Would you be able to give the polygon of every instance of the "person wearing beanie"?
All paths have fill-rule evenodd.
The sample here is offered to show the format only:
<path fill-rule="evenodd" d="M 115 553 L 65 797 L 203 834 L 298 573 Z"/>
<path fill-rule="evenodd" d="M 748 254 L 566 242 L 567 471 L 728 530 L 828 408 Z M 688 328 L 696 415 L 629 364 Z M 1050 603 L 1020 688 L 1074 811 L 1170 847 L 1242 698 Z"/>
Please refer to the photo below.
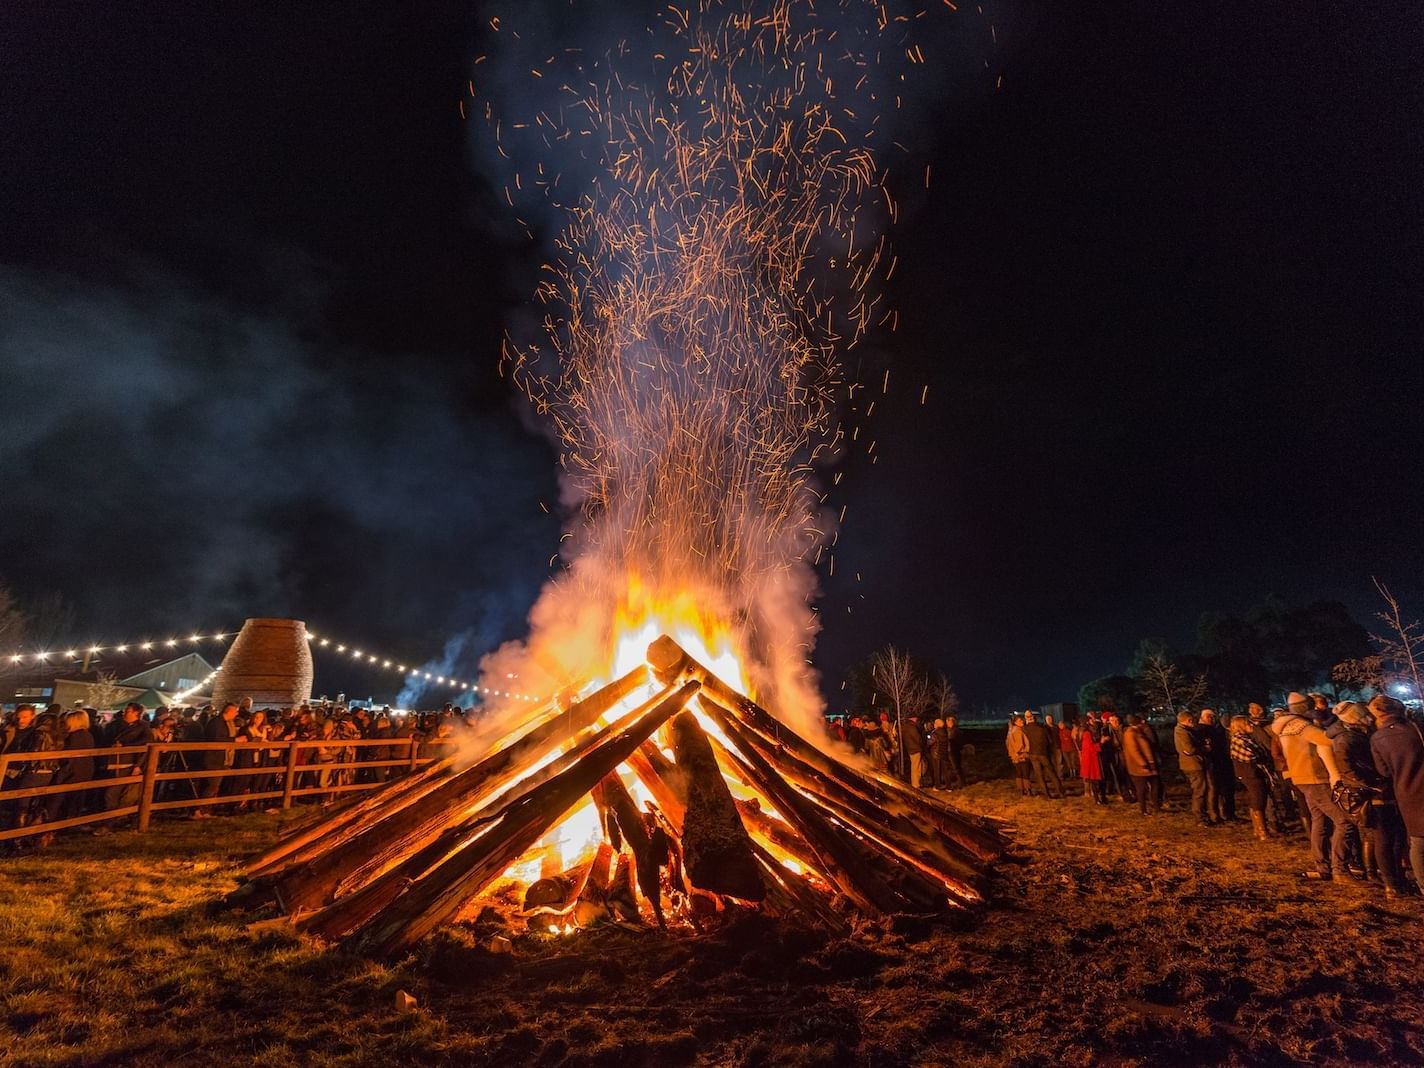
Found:
<path fill-rule="evenodd" d="M 1330 786 L 1341 777 L 1335 761 L 1332 738 L 1312 720 L 1312 703 L 1302 694 L 1293 691 L 1288 697 L 1286 713 L 1276 718 L 1271 725 L 1281 744 L 1291 781 L 1303 796 L 1310 814 L 1310 847 L 1315 866 L 1314 872 L 1301 873 L 1307 877 L 1328 880 L 1332 878 L 1332 864 L 1337 863 L 1343 876 L 1346 841 L 1341 829 L 1345 823 L 1344 816 L 1332 799 Z"/>
<path fill-rule="evenodd" d="M 1424 734 L 1417 725 L 1406 718 L 1404 707 L 1397 699 L 1380 694 L 1368 706 L 1377 728 L 1369 740 L 1375 768 L 1389 783 L 1409 840 L 1409 861 L 1419 887 L 1424 890 Z"/>

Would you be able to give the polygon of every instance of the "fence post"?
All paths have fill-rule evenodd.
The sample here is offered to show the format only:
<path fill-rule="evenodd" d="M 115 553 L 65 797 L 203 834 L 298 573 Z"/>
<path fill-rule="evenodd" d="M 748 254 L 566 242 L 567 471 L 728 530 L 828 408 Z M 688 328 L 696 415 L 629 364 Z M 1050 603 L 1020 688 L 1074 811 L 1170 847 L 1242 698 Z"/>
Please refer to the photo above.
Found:
<path fill-rule="evenodd" d="M 284 811 L 291 808 L 296 778 L 296 761 L 298 750 L 296 740 L 289 740 L 281 806 Z"/>
<path fill-rule="evenodd" d="M 149 828 L 156 784 L 156 775 L 159 763 L 160 749 L 159 744 L 150 743 L 147 748 L 144 766 L 138 816 L 138 830 L 145 833 Z"/>
<path fill-rule="evenodd" d="M 418 752 L 418 739 L 413 733 L 409 740 L 410 744 L 409 765 L 408 773 L 413 773 L 417 770 Z"/>

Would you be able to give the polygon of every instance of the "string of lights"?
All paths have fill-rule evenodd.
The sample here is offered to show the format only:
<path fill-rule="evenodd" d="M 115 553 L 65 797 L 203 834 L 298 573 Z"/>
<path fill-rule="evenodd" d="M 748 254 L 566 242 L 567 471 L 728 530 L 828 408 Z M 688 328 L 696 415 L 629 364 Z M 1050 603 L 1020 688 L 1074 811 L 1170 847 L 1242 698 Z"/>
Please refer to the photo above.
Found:
<path fill-rule="evenodd" d="M 104 653 L 124 654 L 136 651 L 171 650 L 190 644 L 198 646 L 207 641 L 220 642 L 230 640 L 235 632 L 207 634 L 195 633 L 185 637 L 173 637 L 162 640 L 151 639 L 123 642 L 95 642 L 83 645 L 66 646 L 58 649 L 32 652 L 14 652 L 5 658 L 11 663 L 19 665 L 28 662 L 35 665 L 49 663 L 55 659 L 75 660 Z"/>
<path fill-rule="evenodd" d="M 219 665 L 207 677 L 201 680 L 191 687 L 175 694 L 171 700 L 173 705 L 181 705 L 191 696 L 203 690 L 214 681 L 221 669 Z"/>
<path fill-rule="evenodd" d="M 14 665 L 52 665 L 62 661 L 73 661 L 104 654 L 123 654 L 158 651 L 174 651 L 190 645 L 199 648 L 208 642 L 221 643 L 231 641 L 237 631 L 211 633 L 192 633 L 183 637 L 121 641 L 93 642 L 30 652 L 16 651 L 3 658 Z M 312 645 L 348 657 L 354 661 L 397 672 L 403 676 L 478 695 L 499 697 L 529 702 L 539 700 L 532 695 L 480 685 L 472 681 L 408 666 L 395 659 L 317 635 L 308 629 L 304 635 Z M 206 678 L 173 698 L 176 704 L 204 689 L 220 671 L 220 667 Z"/>
<path fill-rule="evenodd" d="M 320 637 L 308 628 L 306 638 L 313 646 L 329 650 L 334 653 L 347 656 L 354 661 L 397 673 L 408 678 L 420 680 L 475 694 L 500 697 L 534 703 L 538 698 L 528 694 L 481 685 L 469 680 L 447 676 L 411 667 L 395 658 L 388 657 L 325 637 Z"/>

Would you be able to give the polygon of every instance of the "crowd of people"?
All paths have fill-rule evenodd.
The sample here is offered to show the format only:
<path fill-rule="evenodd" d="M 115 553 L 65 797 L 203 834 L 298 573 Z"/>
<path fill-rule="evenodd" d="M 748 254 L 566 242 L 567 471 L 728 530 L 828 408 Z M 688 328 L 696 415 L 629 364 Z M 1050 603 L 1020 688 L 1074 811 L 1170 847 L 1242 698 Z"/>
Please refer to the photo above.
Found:
<path fill-rule="evenodd" d="M 1301 832 L 1309 847 L 1313 867 L 1301 873 L 1303 878 L 1379 883 L 1387 898 L 1424 888 L 1424 733 L 1399 700 L 1381 693 L 1367 704 L 1345 701 L 1332 704 L 1324 695 L 1291 693 L 1285 704 L 1270 711 L 1252 702 L 1244 714 L 1219 716 L 1211 709 L 1177 712 L 1167 744 L 1143 716 L 1091 711 L 1075 723 L 1056 723 L 1031 711 L 1011 717 L 1005 744 L 1022 795 L 1065 798 L 1065 780 L 1079 779 L 1085 800 L 1104 806 L 1116 798 L 1136 804 L 1145 816 L 1164 810 L 1168 750 L 1190 790 L 1190 812 L 1206 828 L 1246 821 L 1237 813 L 1240 800 L 1258 840 Z M 1408 886 L 1406 870 L 1412 870 L 1415 886 Z"/>
<path fill-rule="evenodd" d="M 144 753 L 151 742 L 277 743 L 295 740 L 327 743 L 296 750 L 293 789 L 313 791 L 298 799 L 324 802 L 336 786 L 384 781 L 408 768 L 414 745 L 416 761 L 445 755 L 473 725 L 466 712 L 448 704 L 439 712 L 404 714 L 318 702 L 286 710 L 255 708 L 250 698 L 216 707 L 147 709 L 134 702 L 109 716 L 91 708 L 18 705 L 0 728 L 0 756 L 8 756 L 0 789 L 0 830 L 30 826 L 138 805 L 141 792 Z M 251 745 L 220 749 L 162 751 L 157 772 L 179 776 L 156 783 L 154 801 L 211 800 L 212 804 L 191 808 L 193 818 L 208 818 L 219 804 L 240 811 L 273 799 L 267 795 L 283 792 L 287 773 L 287 747 Z M 85 788 L 7 800 L 4 793 L 77 783 L 93 783 Z M 389 740 L 390 745 L 350 745 L 356 739 Z M 105 750 L 104 754 L 64 757 L 65 751 Z M 34 844 L 47 845 L 48 836 L 39 836 Z M 249 774 L 209 775 L 227 770 Z M 353 762 L 371 767 L 340 767 Z"/>
<path fill-rule="evenodd" d="M 965 786 L 967 782 L 964 758 L 973 749 L 965 740 L 954 715 L 941 716 L 913 714 L 895 719 L 886 711 L 877 716 L 853 716 L 833 721 L 831 727 L 833 735 L 880 768 L 903 777 L 916 787 L 947 791 Z"/>

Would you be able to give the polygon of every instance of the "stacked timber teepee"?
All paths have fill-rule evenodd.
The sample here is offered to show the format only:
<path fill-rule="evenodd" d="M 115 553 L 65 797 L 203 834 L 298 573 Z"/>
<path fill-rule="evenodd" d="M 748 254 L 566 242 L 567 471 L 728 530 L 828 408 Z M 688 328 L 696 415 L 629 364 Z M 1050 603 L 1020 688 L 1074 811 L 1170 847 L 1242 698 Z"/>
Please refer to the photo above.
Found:
<path fill-rule="evenodd" d="M 1000 831 L 888 776 L 831 757 L 715 677 L 666 636 L 649 646 L 648 662 L 565 710 L 537 710 L 513 728 L 505 745 L 467 767 L 446 759 L 380 789 L 315 826 L 296 833 L 251 863 L 242 898 L 267 893 L 305 931 L 376 956 L 400 952 L 451 919 L 574 810 L 593 799 L 607 839 L 579 870 L 545 881 L 532 897 L 565 916 L 594 889 L 605 904 L 622 895 L 621 915 L 637 917 L 633 881 L 661 922 L 661 867 L 674 857 L 672 881 L 693 893 L 734 898 L 814 926 L 841 928 L 847 906 L 865 915 L 940 911 L 981 902 L 985 867 L 1006 848 Z M 640 813 L 618 769 L 642 783 L 649 811 Z M 638 690 L 655 691 L 636 708 L 617 714 Z M 672 759 L 651 739 L 666 724 Z M 706 717 L 717 730 L 703 731 L 694 712 Z M 744 784 L 735 801 L 726 777 Z M 616 852 L 620 863 L 611 881 L 608 870 Z"/>

